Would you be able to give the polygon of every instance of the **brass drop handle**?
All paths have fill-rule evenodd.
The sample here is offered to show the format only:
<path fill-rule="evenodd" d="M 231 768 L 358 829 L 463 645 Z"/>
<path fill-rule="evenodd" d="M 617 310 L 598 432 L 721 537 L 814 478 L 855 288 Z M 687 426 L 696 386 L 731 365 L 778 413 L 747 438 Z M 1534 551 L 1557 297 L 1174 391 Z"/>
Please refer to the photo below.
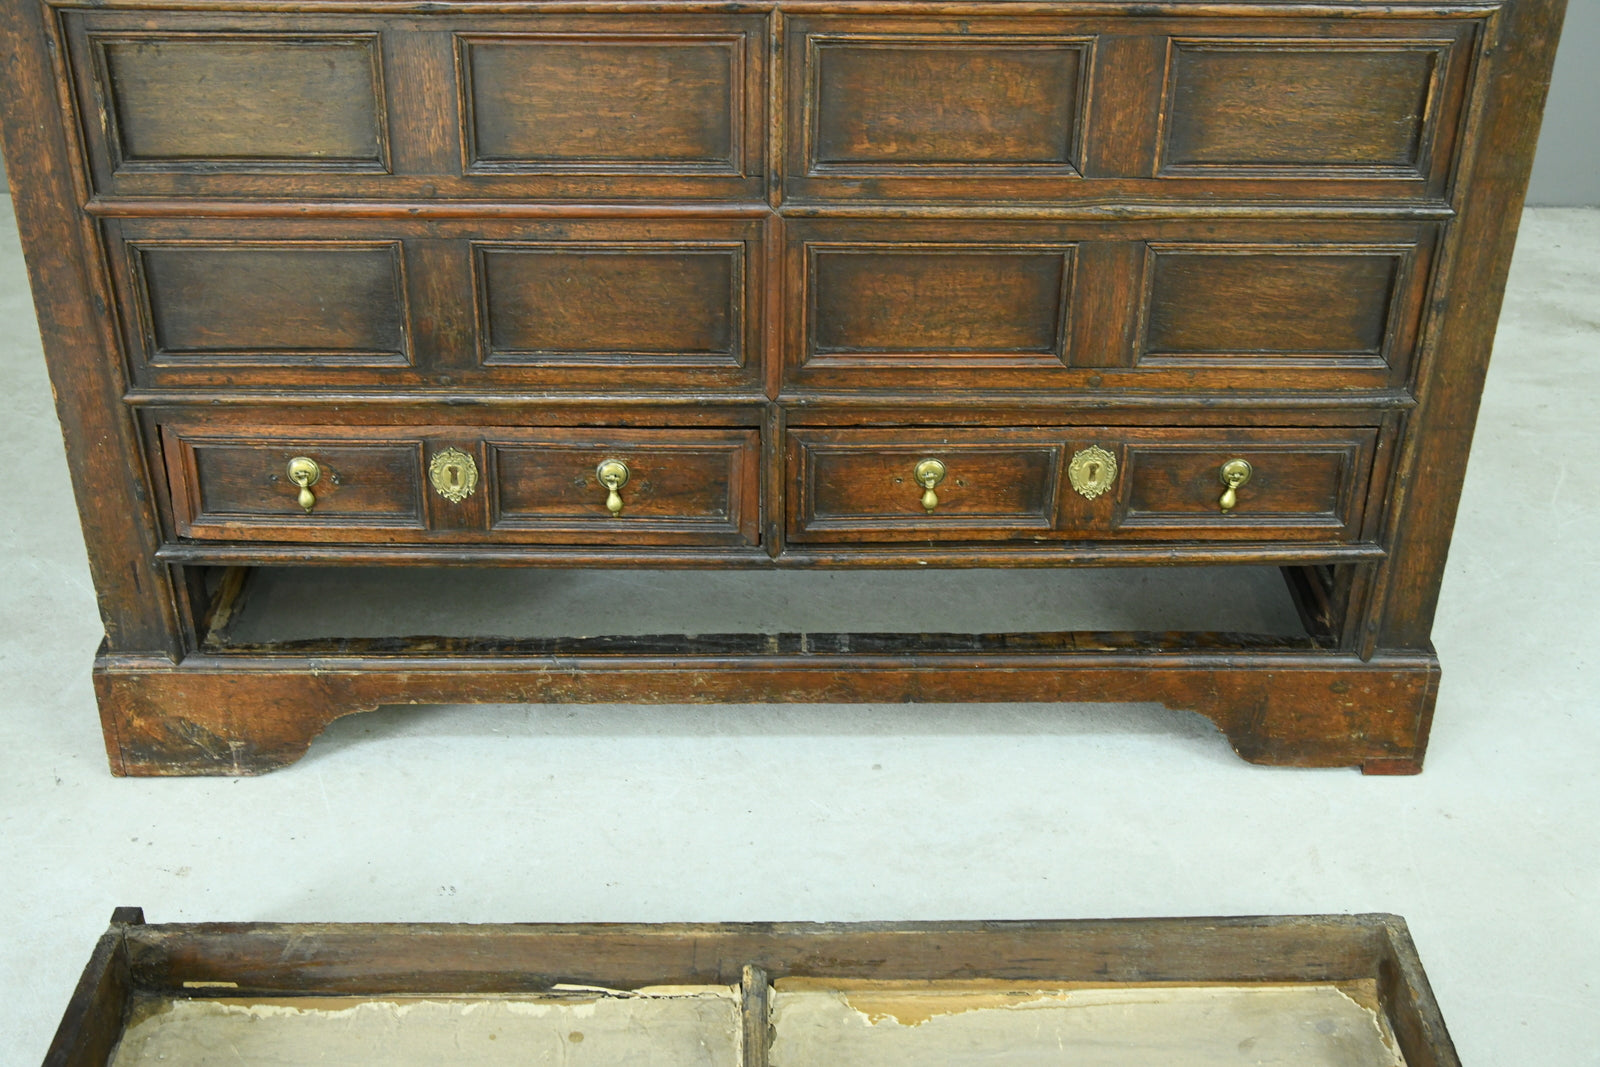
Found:
<path fill-rule="evenodd" d="M 1220 468 L 1219 479 L 1226 488 L 1219 501 L 1220 510 L 1225 513 L 1232 510 L 1237 504 L 1237 489 L 1249 482 L 1253 472 L 1251 465 L 1243 459 L 1234 459 L 1227 462 Z"/>
<path fill-rule="evenodd" d="M 947 471 L 944 463 L 938 459 L 926 458 L 917 463 L 914 469 L 914 478 L 917 484 L 923 487 L 924 491 L 920 502 L 927 512 L 932 513 L 939 504 L 939 498 L 934 488 L 945 479 Z"/>
<path fill-rule="evenodd" d="M 299 488 L 298 502 L 305 512 L 311 513 L 316 503 L 316 498 L 309 487 L 318 482 L 321 474 L 319 465 L 309 457 L 297 456 L 288 461 L 286 471 L 289 481 Z"/>
<path fill-rule="evenodd" d="M 616 459 L 607 459 L 599 464 L 596 470 L 597 479 L 608 491 L 606 507 L 613 517 L 620 516 L 624 506 L 624 502 L 618 491 L 629 482 L 630 470 L 623 461 Z"/>

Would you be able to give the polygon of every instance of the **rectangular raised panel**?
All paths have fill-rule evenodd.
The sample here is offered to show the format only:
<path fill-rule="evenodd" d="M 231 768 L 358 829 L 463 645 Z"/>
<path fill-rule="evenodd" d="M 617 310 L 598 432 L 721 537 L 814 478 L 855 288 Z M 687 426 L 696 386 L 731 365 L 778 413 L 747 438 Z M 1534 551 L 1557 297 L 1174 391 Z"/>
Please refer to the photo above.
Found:
<path fill-rule="evenodd" d="M 1430 143 L 1438 118 L 1441 84 L 1450 46 L 1448 42 L 1367 40 L 1340 42 L 1262 38 L 1258 40 L 1174 40 L 1171 59 L 1162 168 L 1164 172 L 1258 172 L 1265 174 L 1323 173 L 1418 178 L 1428 177 Z"/>
<path fill-rule="evenodd" d="M 743 173 L 744 35 L 649 35 L 596 34 L 462 37 L 468 168 L 477 171 L 532 169 L 591 169 L 621 171 L 693 171 L 732 174 Z"/>
<path fill-rule="evenodd" d="M 812 245 L 807 248 L 807 362 L 952 365 L 972 360 L 1020 364 L 1065 363 L 1068 310 L 1073 274 L 1073 245 L 978 246 Z"/>
<path fill-rule="evenodd" d="M 1383 360 L 1390 349 L 1391 324 L 1413 249 L 1402 247 L 1310 247 L 1294 249 L 1269 246 L 1157 246 L 1150 247 L 1140 362 L 1227 359 L 1264 362 L 1340 358 Z"/>
<path fill-rule="evenodd" d="M 311 359 L 380 364 L 406 364 L 406 308 L 399 243 L 359 244 L 326 242 L 241 244 L 214 242 L 130 245 L 134 274 L 138 282 L 147 344 L 153 360 L 192 362 L 223 360 L 258 363 L 307 362 Z"/>
<path fill-rule="evenodd" d="M 1362 494 L 1372 460 L 1376 431 L 1359 429 L 1341 430 L 1255 431 L 1206 440 L 1204 431 L 1170 431 L 1163 441 L 1132 441 L 1126 446 L 1121 477 L 1125 485 L 1114 525 L 1115 530 L 1135 533 L 1160 530 L 1193 532 L 1197 536 L 1266 536 L 1294 531 L 1299 535 L 1353 539 L 1360 519 Z M 1236 490 L 1236 505 L 1226 512 L 1219 506 L 1225 487 L 1221 479 L 1222 466 L 1237 458 L 1251 464 L 1250 479 Z"/>
<path fill-rule="evenodd" d="M 95 38 L 116 155 L 122 165 L 167 167 L 184 163 L 229 169 L 252 168 L 385 170 L 386 160 L 384 105 L 376 35 L 270 34 L 192 34 L 107 36 Z"/>
<path fill-rule="evenodd" d="M 489 442 L 492 526 L 496 533 L 516 533 L 517 539 L 606 544 L 642 540 L 670 543 L 757 543 L 759 439 L 756 429 L 664 430 L 588 429 L 538 431 Z M 607 507 L 608 489 L 598 481 L 597 467 L 605 460 L 618 459 L 628 467 L 628 481 L 619 489 L 623 510 L 614 517 Z"/>
<path fill-rule="evenodd" d="M 995 168 L 1076 173 L 1088 45 L 1086 39 L 1010 36 L 815 35 L 808 38 L 808 168 L 817 173 L 876 172 L 992 172 Z"/>
<path fill-rule="evenodd" d="M 947 540 L 1015 538 L 1052 530 L 1061 449 L 1050 441 L 1016 443 L 1017 433 L 1002 431 L 996 434 L 918 430 L 892 431 L 793 431 L 789 433 L 790 503 L 790 539 L 795 541 L 902 540 Z M 943 480 L 934 488 L 939 500 L 931 513 L 922 505 L 924 489 L 914 478 L 915 467 L 924 458 L 936 458 L 947 467 Z"/>
<path fill-rule="evenodd" d="M 419 530 L 424 526 L 421 504 L 421 447 L 414 441 L 354 441 L 342 439 L 248 437 L 210 438 L 167 430 L 165 450 L 179 535 L 197 538 L 333 540 L 363 539 L 366 531 Z M 316 500 L 309 514 L 298 504 L 298 491 L 285 472 L 289 460 L 300 455 L 313 459 L 321 470 L 311 488 Z"/>
<path fill-rule="evenodd" d="M 742 366 L 745 292 L 744 247 L 741 243 L 615 244 L 480 245 L 476 248 L 483 357 L 490 364 L 547 363 L 647 363 L 653 366 Z"/>

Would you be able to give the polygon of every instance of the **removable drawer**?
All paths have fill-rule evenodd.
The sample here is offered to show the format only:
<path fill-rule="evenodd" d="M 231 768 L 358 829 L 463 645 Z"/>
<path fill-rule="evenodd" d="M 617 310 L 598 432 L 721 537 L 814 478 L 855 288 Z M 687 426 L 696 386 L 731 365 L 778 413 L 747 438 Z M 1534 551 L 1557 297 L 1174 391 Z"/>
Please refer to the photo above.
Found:
<path fill-rule="evenodd" d="M 161 434 L 177 536 L 203 540 L 393 543 L 445 542 L 474 543 L 753 545 L 758 541 L 760 431 L 745 428 L 625 429 L 489 427 L 335 427 L 190 429 L 168 425 Z"/>
<path fill-rule="evenodd" d="M 785 182 L 790 195 L 804 199 L 1044 201 L 1099 197 L 1443 197 L 1451 173 L 1483 11 L 1462 5 L 1453 19 L 1370 18 L 1343 20 L 1285 17 L 1284 9 L 1237 5 L 1233 16 L 958 17 L 799 16 L 788 20 L 787 78 L 789 121 Z"/>
<path fill-rule="evenodd" d="M 765 270 L 761 224 L 752 220 L 525 219 L 519 220 L 113 218 L 102 223 L 133 376 L 141 386 L 469 387 L 699 392 L 757 389 L 762 374 Z"/>
<path fill-rule="evenodd" d="M 892 388 L 915 394 L 950 388 L 981 390 L 1051 389 L 1083 393 L 1207 390 L 1232 393 L 1404 388 L 1410 379 L 1439 232 L 1437 224 L 1400 221 L 1127 220 L 1114 222 L 803 219 L 786 225 L 785 379 L 792 388 L 851 391 Z"/>
<path fill-rule="evenodd" d="M 766 20 L 758 15 L 517 16 L 217 13 L 71 11 L 64 23 L 96 190 L 110 196 L 372 197 L 377 198 L 760 198 L 765 170 Z"/>
<path fill-rule="evenodd" d="M 1378 440 L 1376 428 L 1069 427 L 1012 429 L 920 428 L 877 430 L 793 428 L 788 432 L 789 539 L 796 542 L 1164 539 L 1356 542 L 1365 539 L 1362 526 Z"/>

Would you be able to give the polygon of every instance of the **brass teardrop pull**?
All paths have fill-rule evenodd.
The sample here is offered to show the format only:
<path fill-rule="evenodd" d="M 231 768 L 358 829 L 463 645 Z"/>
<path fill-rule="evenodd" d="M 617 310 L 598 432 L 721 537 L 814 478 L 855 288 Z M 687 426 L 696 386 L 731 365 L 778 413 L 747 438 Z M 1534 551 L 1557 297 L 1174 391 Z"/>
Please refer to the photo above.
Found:
<path fill-rule="evenodd" d="M 321 472 L 318 464 L 309 457 L 297 456 L 289 461 L 286 468 L 287 477 L 291 483 L 299 488 L 297 502 L 307 514 L 311 513 L 316 503 L 316 497 L 309 487 L 319 482 Z"/>
<path fill-rule="evenodd" d="M 935 487 L 945 479 L 947 471 L 944 463 L 938 459 L 926 458 L 917 463 L 913 472 L 916 483 L 924 488 L 920 502 L 927 512 L 932 513 L 940 502 Z"/>
<path fill-rule="evenodd" d="M 599 464 L 596 470 L 597 479 L 608 491 L 606 506 L 613 517 L 619 517 L 624 507 L 624 503 L 619 491 L 630 479 L 630 470 L 623 461 L 616 459 L 607 459 Z"/>
<path fill-rule="evenodd" d="M 1237 504 L 1237 489 L 1249 482 L 1253 472 L 1251 465 L 1243 459 L 1234 459 L 1225 463 L 1220 469 L 1219 479 L 1226 488 L 1219 501 L 1220 510 L 1224 513 L 1231 511 Z"/>

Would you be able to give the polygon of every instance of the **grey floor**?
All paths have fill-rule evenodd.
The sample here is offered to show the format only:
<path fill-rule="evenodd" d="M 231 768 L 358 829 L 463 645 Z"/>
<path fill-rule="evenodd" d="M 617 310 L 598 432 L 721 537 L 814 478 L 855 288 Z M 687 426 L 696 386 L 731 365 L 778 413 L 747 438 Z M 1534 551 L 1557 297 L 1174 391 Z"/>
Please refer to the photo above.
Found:
<path fill-rule="evenodd" d="M 1526 218 L 1440 612 L 1437 643 L 1446 671 L 1426 773 L 1416 778 L 1364 778 L 1352 771 L 1270 770 L 1243 764 L 1199 717 L 1160 709 L 1035 706 L 395 708 L 339 721 L 296 767 L 259 779 L 115 780 L 108 774 L 88 679 L 99 627 L 11 218 L 0 216 L 0 376 L 7 394 L 0 635 L 0 1063 L 37 1063 L 93 942 L 115 904 L 143 905 L 152 921 L 935 919 L 1395 911 L 1408 918 L 1459 1048 L 1467 1064 L 1600 1065 L 1600 786 L 1600 655 L 1600 212 L 1542 210 Z M 1017 591 L 1000 584 L 961 593 L 960 609 L 981 614 Z M 684 628 L 694 629 L 715 604 L 683 597 Z M 925 627 L 942 626 L 936 602 Z"/>

